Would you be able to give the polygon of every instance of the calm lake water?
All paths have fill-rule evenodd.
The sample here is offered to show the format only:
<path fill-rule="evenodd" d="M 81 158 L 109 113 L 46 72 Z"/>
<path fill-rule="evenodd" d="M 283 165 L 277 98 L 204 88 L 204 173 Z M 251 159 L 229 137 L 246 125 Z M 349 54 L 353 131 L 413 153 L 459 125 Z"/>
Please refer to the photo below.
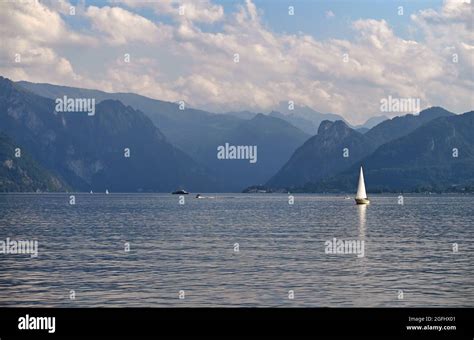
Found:
<path fill-rule="evenodd" d="M 387 307 L 474 307 L 474 197 L 445 195 L 419 196 L 405 196 L 404 205 L 397 204 L 397 196 L 371 195 L 372 203 L 369 207 L 356 206 L 353 201 L 340 196 L 296 195 L 294 205 L 288 204 L 288 196 L 277 194 L 208 194 L 215 198 L 195 199 L 193 195 L 185 196 L 185 205 L 180 205 L 178 196 L 166 194 L 76 194 L 76 205 L 69 205 L 69 194 L 0 194 L 0 240 L 38 240 L 38 258 L 25 254 L 0 254 L 0 306 L 113 307 L 213 306 L 352 307 L 382 306 Z M 325 241 L 335 238 L 346 240 L 365 240 L 365 256 L 360 258 L 353 254 L 325 254 Z M 288 299 L 288 290 L 294 290 L 294 300 Z M 76 300 L 70 300 L 70 290 L 75 290 Z M 178 299 L 179 290 L 184 290 L 185 299 Z M 458 243 L 459 251 L 453 253 L 453 243 Z M 130 245 L 130 252 L 124 251 L 127 241 Z M 235 243 L 239 243 L 239 252 L 234 251 Z M 403 290 L 403 299 L 399 299 L 399 290 Z"/>

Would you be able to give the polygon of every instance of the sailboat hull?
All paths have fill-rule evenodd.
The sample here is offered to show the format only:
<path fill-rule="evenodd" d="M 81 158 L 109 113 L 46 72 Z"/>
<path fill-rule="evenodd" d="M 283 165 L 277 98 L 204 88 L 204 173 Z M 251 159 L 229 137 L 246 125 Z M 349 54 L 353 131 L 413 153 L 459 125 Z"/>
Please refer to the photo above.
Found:
<path fill-rule="evenodd" d="M 355 199 L 356 203 L 356 204 L 361 205 L 366 204 L 370 204 L 370 200 L 366 198 L 357 198 Z"/>

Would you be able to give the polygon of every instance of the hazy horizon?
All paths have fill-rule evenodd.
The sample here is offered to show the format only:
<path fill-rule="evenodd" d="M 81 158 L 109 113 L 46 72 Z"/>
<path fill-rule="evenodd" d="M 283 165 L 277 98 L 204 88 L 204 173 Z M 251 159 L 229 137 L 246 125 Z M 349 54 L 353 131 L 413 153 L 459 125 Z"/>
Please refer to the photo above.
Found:
<path fill-rule="evenodd" d="M 104 91 L 97 88 L 92 88 L 78 87 L 55 83 L 37 82 L 32 82 L 25 80 L 14 80 L 18 83 L 25 82 L 42 85 L 50 85 L 64 87 L 84 89 L 84 90 L 99 91 L 111 94 L 133 94 L 142 96 L 154 100 L 162 101 L 179 105 L 179 102 L 172 102 L 157 98 L 153 98 L 139 93 L 131 92 L 114 92 Z M 248 111 L 257 114 L 263 114 L 267 115 L 274 111 L 285 114 L 298 113 L 298 106 L 293 112 L 283 107 L 285 103 L 281 102 L 279 107 L 264 112 L 248 110 L 228 111 L 222 112 L 208 111 L 200 107 L 186 107 L 189 109 L 193 109 L 205 111 L 215 114 L 228 114 Z M 347 122 L 354 126 L 360 125 L 361 126 L 369 120 L 373 118 L 384 116 L 390 119 L 403 116 L 407 114 L 412 114 L 416 115 L 425 110 L 436 106 L 429 106 L 425 107 L 422 107 L 419 112 L 406 112 L 396 113 L 378 112 L 371 116 L 368 116 L 366 120 L 359 123 L 355 123 L 343 117 Z M 338 114 L 333 112 L 321 112 L 311 107 L 306 106 L 302 106 L 303 109 L 309 109 L 315 112 L 325 114 Z M 447 107 L 442 107 L 445 109 L 455 114 L 462 114 L 466 112 L 472 111 L 472 107 L 470 110 L 463 112 L 456 112 Z M 4 75 L 0 75 L 6 78 Z"/>

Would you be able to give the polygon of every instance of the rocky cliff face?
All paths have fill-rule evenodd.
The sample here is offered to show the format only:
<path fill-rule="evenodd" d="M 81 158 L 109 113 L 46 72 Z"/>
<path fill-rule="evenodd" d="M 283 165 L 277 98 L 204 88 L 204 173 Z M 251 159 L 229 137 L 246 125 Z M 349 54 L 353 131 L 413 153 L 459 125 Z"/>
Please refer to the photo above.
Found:
<path fill-rule="evenodd" d="M 35 161 L 24 148 L 14 142 L 4 134 L 0 133 L 0 192 L 30 192 L 43 191 L 65 191 L 71 188 L 55 175 L 47 170 Z"/>
<path fill-rule="evenodd" d="M 318 133 L 303 144 L 293 155 L 285 165 L 266 185 L 270 187 L 284 187 L 291 188 L 305 185 L 307 183 L 315 182 L 327 176 L 330 176 L 346 169 L 362 158 L 374 151 L 376 147 L 375 143 L 364 135 L 348 127 L 344 122 L 340 121 L 333 122 L 329 121 L 323 121 L 319 127 Z"/>

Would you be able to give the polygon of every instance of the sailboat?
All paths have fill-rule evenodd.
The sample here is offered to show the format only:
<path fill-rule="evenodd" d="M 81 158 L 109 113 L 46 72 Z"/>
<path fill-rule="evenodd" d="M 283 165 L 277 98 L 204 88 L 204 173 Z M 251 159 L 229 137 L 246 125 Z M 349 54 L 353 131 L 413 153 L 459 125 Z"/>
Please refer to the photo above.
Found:
<path fill-rule="evenodd" d="M 108 189 L 107 188 L 105 192 L 108 196 L 109 192 Z"/>
<path fill-rule="evenodd" d="M 356 204 L 370 204 L 370 201 L 367 196 L 366 191 L 364 178 L 362 166 L 361 165 L 360 172 L 358 186 L 357 192 L 355 198 Z"/>

